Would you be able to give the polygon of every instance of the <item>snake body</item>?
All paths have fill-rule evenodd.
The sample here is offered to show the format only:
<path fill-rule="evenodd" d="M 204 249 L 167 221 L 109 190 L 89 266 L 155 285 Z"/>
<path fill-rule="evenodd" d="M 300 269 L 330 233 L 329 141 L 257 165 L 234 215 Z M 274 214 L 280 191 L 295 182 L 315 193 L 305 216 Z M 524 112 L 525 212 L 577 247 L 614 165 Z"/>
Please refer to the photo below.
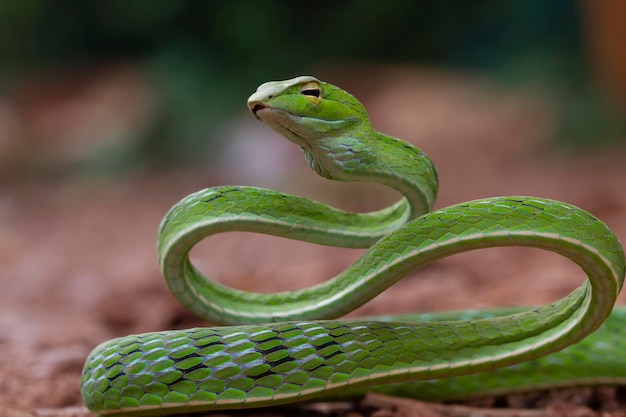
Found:
<path fill-rule="evenodd" d="M 228 326 L 131 335 L 105 342 L 94 349 L 85 363 L 81 391 L 86 406 L 97 415 L 154 415 L 282 404 L 383 384 L 381 390 L 408 390 L 419 397 L 445 399 L 545 386 L 624 383 L 626 370 L 613 334 L 626 323 L 625 311 L 611 312 L 624 279 L 625 264 L 622 246 L 605 224 L 587 212 L 563 202 L 531 197 L 499 197 L 466 202 L 431 212 L 437 190 L 437 174 L 429 158 L 418 148 L 374 130 L 362 104 L 346 91 L 311 77 L 299 77 L 289 80 L 262 84 L 247 102 L 252 114 L 301 147 L 308 162 L 318 174 L 334 180 L 377 182 L 394 188 L 405 196 L 397 204 L 373 213 L 350 213 L 296 196 L 254 187 L 219 187 L 202 190 L 182 199 L 165 215 L 158 234 L 159 265 L 171 291 L 187 309 L 211 322 Z M 549 305 L 520 311 L 467 312 L 406 316 L 394 319 L 339 320 L 335 319 L 361 305 L 408 274 L 440 258 L 473 249 L 516 245 L 550 250 L 573 260 L 589 278 L 568 296 Z M 370 249 L 346 270 L 325 283 L 302 290 L 272 294 L 259 294 L 227 288 L 203 276 L 191 263 L 187 254 L 196 243 L 211 235 L 231 231 L 257 232 L 327 245 Z M 409 385 L 392 385 L 407 381 L 419 381 Z M 592 336 L 583 339 L 608 319 Z"/>

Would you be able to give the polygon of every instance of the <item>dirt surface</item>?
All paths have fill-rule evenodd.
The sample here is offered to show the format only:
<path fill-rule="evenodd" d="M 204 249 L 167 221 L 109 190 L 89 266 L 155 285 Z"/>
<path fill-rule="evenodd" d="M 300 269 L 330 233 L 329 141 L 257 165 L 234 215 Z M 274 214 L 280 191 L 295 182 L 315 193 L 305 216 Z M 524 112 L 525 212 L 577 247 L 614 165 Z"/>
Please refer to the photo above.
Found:
<path fill-rule="evenodd" d="M 374 186 L 336 184 L 314 177 L 293 145 L 274 137 L 266 142 L 270 152 L 265 163 L 275 170 L 266 178 L 253 172 L 245 179 L 238 170 L 208 169 L 195 172 L 158 172 L 111 182 L 77 179 L 17 182 L 4 186 L 0 201 L 0 416 L 86 416 L 79 394 L 80 373 L 85 356 L 99 341 L 131 333 L 204 324 L 186 312 L 167 291 L 155 261 L 155 234 L 158 223 L 169 207 L 182 197 L 202 187 L 235 182 L 277 188 L 356 210 L 376 209 L 397 196 Z M 495 195 L 533 195 L 563 200 L 583 207 L 605 221 L 623 242 L 626 238 L 626 149 L 567 154 L 552 149 L 550 142 L 555 130 L 552 108 L 533 93 L 501 91 L 483 82 L 444 75 L 390 69 L 375 79 L 388 81 L 368 90 L 367 79 L 338 73 L 333 80 L 364 99 L 377 129 L 415 143 L 427 152 L 438 166 L 440 177 L 439 207 L 462 201 Z M 557 256 L 535 250 L 507 248 L 481 251 L 447 258 L 403 280 L 354 314 L 371 314 L 549 303 L 578 285 L 584 277 L 575 266 Z M 305 287 L 333 276 L 357 258 L 361 251 L 329 248 L 250 234 L 227 234 L 204 241 L 191 255 L 200 269 L 237 288 L 265 292 Z M 433 406 L 381 396 L 369 396 L 357 404 L 320 404 L 295 411 L 264 411 L 255 415 L 435 416 L 446 415 L 626 415 L 619 390 L 603 389 L 507 398 L 460 406 Z M 249 167 L 259 155 L 242 152 L 224 165 Z M 245 133 L 252 141 L 271 134 L 259 123 Z"/>

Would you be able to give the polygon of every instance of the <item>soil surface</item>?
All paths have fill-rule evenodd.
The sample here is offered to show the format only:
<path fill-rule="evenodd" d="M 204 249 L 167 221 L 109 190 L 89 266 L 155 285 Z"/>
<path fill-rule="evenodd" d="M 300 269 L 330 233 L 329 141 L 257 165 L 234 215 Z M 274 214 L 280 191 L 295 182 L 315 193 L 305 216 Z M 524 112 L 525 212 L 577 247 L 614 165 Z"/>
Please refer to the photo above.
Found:
<path fill-rule="evenodd" d="M 157 226 L 169 207 L 185 195 L 207 186 L 237 182 L 281 189 L 350 209 L 365 210 L 378 208 L 398 197 L 390 191 L 364 185 L 337 184 L 315 177 L 292 144 L 273 135 L 266 127 L 253 121 L 231 126 L 252 143 L 268 138 L 264 153 L 247 152 L 239 141 L 235 152 L 226 142 L 222 163 L 194 171 L 162 171 L 110 181 L 79 179 L 16 181 L 4 186 L 0 199 L 0 416 L 89 416 L 81 404 L 79 386 L 82 364 L 90 350 L 103 340 L 131 333 L 204 325 L 183 309 L 167 290 L 156 265 L 155 240 Z M 325 77 L 355 93 L 366 103 L 376 128 L 416 144 L 429 154 L 438 167 L 441 182 L 437 207 L 478 198 L 500 195 L 533 195 L 566 201 L 584 208 L 606 222 L 623 242 L 626 238 L 626 148 L 569 153 L 554 149 L 555 111 L 540 95 L 530 91 L 506 91 L 482 81 L 442 74 L 389 68 L 377 77 L 376 89 L 368 88 L 373 78 L 343 73 Z M 582 281 L 584 275 L 565 259 L 538 250 L 509 248 L 480 251 L 444 259 L 408 277 L 357 311 L 354 315 L 542 304 L 560 298 Z M 305 287 L 329 278 L 354 261 L 362 251 L 323 247 L 258 235 L 231 233 L 210 238 L 193 251 L 192 258 L 201 270 L 228 285 L 252 291 L 269 292 Z M 257 411 L 222 415 L 342 415 L 346 416 L 539 415 L 626 415 L 626 406 L 618 389 L 608 388 L 532 394 L 459 405 L 432 405 L 373 394 L 355 403 L 309 405 L 301 409 Z"/>

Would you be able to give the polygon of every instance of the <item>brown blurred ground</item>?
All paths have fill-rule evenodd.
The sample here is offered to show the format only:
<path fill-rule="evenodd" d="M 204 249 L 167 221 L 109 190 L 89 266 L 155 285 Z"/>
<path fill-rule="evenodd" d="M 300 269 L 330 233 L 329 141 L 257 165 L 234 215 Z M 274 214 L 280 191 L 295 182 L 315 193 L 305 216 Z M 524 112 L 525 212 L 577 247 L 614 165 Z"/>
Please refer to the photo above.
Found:
<path fill-rule="evenodd" d="M 78 389 L 82 364 L 89 350 L 105 339 L 126 334 L 202 324 L 183 310 L 167 291 L 155 263 L 155 234 L 158 223 L 169 207 L 185 195 L 202 187 L 233 182 L 254 183 L 303 195 L 351 209 L 363 210 L 377 208 L 397 196 L 379 188 L 330 183 L 311 174 L 296 148 L 282 139 L 267 140 L 271 153 L 281 155 L 283 167 L 265 183 L 257 176 L 243 179 L 237 172 L 209 167 L 200 171 L 157 172 L 114 182 L 84 179 L 69 180 L 15 181 L 5 186 L 0 199 L 0 415 L 83 415 Z M 555 131 L 554 110 L 536 91 L 506 91 L 483 80 L 421 70 L 391 68 L 356 76 L 350 71 L 325 76 L 364 100 L 378 129 L 418 145 L 434 159 L 440 173 L 439 207 L 472 199 L 500 195 L 533 195 L 567 201 L 586 209 L 605 221 L 623 241 L 626 237 L 626 148 L 582 153 L 563 153 L 550 146 Z M 455 256 L 428 267 L 390 289 L 357 312 L 363 314 L 471 308 L 545 303 L 565 294 L 584 278 L 569 262 L 548 253 L 510 248 Z M 350 264 L 361 252 L 316 246 L 257 235 L 228 234 L 205 241 L 192 255 L 202 270 L 237 288 L 266 292 L 303 287 L 330 277 Z M 229 166 L 251 164 L 255 154 L 242 151 Z M 272 135 L 258 122 L 248 134 L 251 138 Z M 268 164 L 282 164 L 268 158 Z"/>

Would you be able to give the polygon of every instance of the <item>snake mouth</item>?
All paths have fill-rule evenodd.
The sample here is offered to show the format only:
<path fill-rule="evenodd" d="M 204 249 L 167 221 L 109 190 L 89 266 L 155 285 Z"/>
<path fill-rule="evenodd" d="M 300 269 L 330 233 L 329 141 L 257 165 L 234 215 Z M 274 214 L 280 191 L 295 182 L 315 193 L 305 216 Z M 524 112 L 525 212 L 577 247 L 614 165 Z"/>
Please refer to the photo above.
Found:
<path fill-rule="evenodd" d="M 261 103 L 254 103 L 254 105 L 250 107 L 250 109 L 253 114 L 257 119 L 261 120 L 257 113 L 257 112 L 267 108 L 268 107 Z"/>

